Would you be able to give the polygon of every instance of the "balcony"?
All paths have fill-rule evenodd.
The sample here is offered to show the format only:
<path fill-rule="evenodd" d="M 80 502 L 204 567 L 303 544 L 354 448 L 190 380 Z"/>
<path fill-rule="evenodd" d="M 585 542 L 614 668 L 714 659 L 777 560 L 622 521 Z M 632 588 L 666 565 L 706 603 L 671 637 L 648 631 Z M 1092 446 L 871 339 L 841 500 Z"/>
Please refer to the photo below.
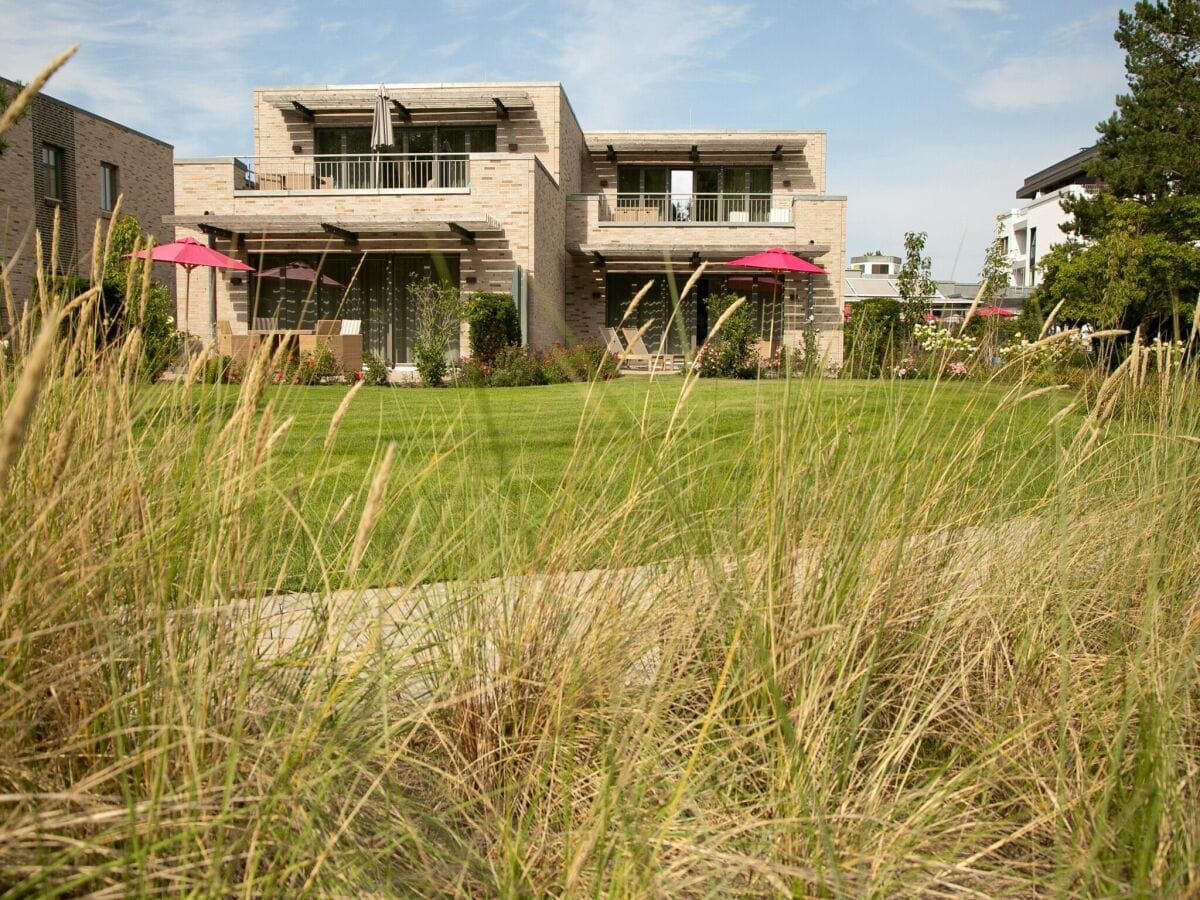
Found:
<path fill-rule="evenodd" d="M 607 195 L 600 196 L 599 222 L 656 225 L 750 225 L 755 224 L 792 225 L 792 196 L 787 194 L 776 195 L 769 193 L 709 194 L 685 193 L 622 193 L 616 195 L 615 207 Z"/>
<path fill-rule="evenodd" d="M 267 157 L 242 157 L 234 161 L 238 171 L 235 182 L 235 192 L 283 194 L 336 192 L 353 194 L 453 192 L 466 193 L 470 187 L 470 159 L 466 153 L 419 153 Z"/>

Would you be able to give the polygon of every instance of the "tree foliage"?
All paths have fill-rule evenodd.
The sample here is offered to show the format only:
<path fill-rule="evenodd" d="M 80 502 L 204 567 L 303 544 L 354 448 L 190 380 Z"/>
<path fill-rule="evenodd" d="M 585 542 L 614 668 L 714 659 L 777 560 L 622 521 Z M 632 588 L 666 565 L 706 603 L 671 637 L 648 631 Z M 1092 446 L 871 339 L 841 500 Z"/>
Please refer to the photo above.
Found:
<path fill-rule="evenodd" d="M 125 215 L 112 225 L 103 274 L 103 314 L 110 323 L 110 333 L 120 333 L 134 327 L 141 329 L 142 367 L 144 377 L 154 380 L 171 362 L 181 347 L 180 335 L 175 326 L 173 306 L 167 286 L 152 279 L 143 261 L 126 257 L 137 248 L 147 246 L 148 237 L 142 233 L 138 220 L 133 215 Z"/>
<path fill-rule="evenodd" d="M 1200 195 L 1200 71 L 1200 4 L 1195 0 L 1167 0 L 1163 2 L 1139 1 L 1132 12 L 1121 11 L 1115 39 L 1124 50 L 1129 93 L 1116 98 L 1116 111 L 1098 126 L 1100 156 L 1089 169 L 1118 197 L 1141 197 L 1150 202 L 1173 195 Z"/>
<path fill-rule="evenodd" d="M 993 239 L 986 252 L 980 275 L 981 281 L 981 303 L 987 305 L 995 302 L 1007 287 L 1009 282 L 1009 265 L 1004 242 L 1004 227 L 1002 219 L 998 217 Z"/>
<path fill-rule="evenodd" d="M 1099 157 L 1086 167 L 1102 184 L 1097 195 L 1065 198 L 1061 206 L 1073 217 L 1066 229 L 1075 239 L 1055 247 L 1042 258 L 1043 276 L 1033 299 L 1044 310 L 1064 301 L 1060 317 L 1068 321 L 1087 321 L 1098 327 L 1143 328 L 1143 332 L 1178 331 L 1180 320 L 1189 321 L 1200 286 L 1200 131 L 1200 4 L 1195 0 L 1139 1 L 1131 12 L 1121 11 L 1115 38 L 1126 54 L 1128 93 L 1117 98 L 1115 113 L 1097 126 Z"/>
<path fill-rule="evenodd" d="M 904 239 L 905 255 L 897 279 L 897 288 L 909 322 L 922 321 L 924 313 L 929 310 L 929 300 L 935 293 L 937 288 L 931 274 L 931 262 L 925 251 L 927 236 L 926 232 L 907 232 Z"/>

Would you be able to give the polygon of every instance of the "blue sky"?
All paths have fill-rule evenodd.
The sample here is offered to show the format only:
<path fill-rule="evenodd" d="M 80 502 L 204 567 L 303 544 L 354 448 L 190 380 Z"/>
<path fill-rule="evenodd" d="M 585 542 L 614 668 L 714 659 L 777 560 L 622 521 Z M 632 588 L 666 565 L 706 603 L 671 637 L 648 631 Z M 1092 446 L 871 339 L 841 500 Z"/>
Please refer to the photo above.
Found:
<path fill-rule="evenodd" d="M 0 0 L 0 74 L 27 81 L 53 55 L 76 41 L 82 49 L 46 90 L 51 94 L 175 143 L 177 156 L 251 154 L 250 88 L 269 85 L 475 80 L 561 80 L 584 128 L 796 128 L 828 131 L 828 191 L 849 196 L 847 248 L 850 255 L 876 249 L 899 254 L 905 230 L 927 230 L 935 276 L 975 278 L 997 214 L 1014 205 L 1014 192 L 1025 176 L 1095 141 L 1095 124 L 1112 112 L 1114 96 L 1124 89 L 1123 58 L 1112 37 L 1120 4 L 1091 0 L 845 0 L 764 3 L 733 0 L 566 0 L 562 2 L 449 0 L 388 4 L 344 0 L 180 3 Z"/>

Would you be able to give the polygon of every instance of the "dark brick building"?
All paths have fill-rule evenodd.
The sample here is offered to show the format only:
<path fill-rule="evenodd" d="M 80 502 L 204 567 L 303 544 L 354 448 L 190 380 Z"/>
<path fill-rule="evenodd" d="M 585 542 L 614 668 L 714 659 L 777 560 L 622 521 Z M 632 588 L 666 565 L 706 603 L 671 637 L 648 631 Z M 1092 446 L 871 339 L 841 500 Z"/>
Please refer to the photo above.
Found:
<path fill-rule="evenodd" d="M 25 116 L 2 137 L 7 147 L 0 156 L 0 261 L 19 309 L 29 298 L 37 268 L 35 234 L 41 233 L 44 266 L 50 269 L 55 221 L 57 216 L 57 272 L 87 274 L 91 264 L 93 239 L 99 222 L 102 241 L 118 196 L 122 197 L 121 212 L 136 216 L 143 228 L 161 242 L 172 240 L 172 228 L 163 225 L 163 217 L 173 213 L 173 146 L 42 93 Z M 0 83 L 13 95 L 20 86 L 0 77 Z M 0 302 L 0 331 L 7 330 L 7 315 Z"/>

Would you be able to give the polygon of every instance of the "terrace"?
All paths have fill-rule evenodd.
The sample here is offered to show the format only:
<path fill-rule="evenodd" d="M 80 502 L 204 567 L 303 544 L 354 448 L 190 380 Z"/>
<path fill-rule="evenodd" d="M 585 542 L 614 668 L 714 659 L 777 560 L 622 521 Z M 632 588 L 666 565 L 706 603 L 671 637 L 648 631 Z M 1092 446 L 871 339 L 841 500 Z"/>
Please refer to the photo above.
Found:
<path fill-rule="evenodd" d="M 357 194 L 428 192 L 468 192 L 470 188 L 470 155 L 466 153 L 365 153 L 361 154 L 342 154 L 242 157 L 234 159 L 240 175 L 235 181 L 235 192 L 253 192 L 259 194 L 330 192 Z"/>

